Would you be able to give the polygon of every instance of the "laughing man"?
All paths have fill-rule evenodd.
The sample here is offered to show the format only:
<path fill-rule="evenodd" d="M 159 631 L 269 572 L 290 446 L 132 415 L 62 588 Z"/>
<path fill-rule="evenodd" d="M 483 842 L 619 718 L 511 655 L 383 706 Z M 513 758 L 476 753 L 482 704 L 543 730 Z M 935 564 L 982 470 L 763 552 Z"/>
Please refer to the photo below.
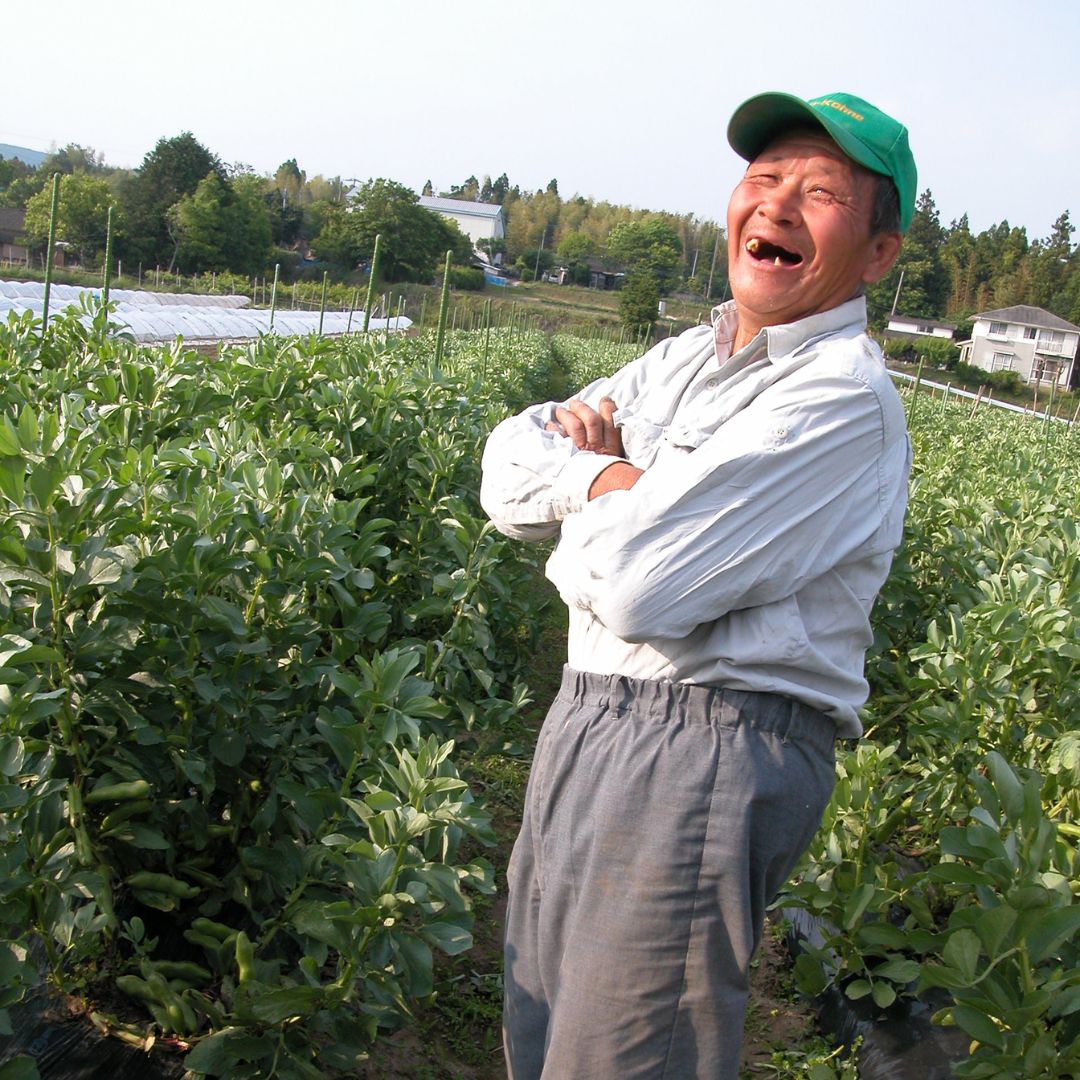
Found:
<path fill-rule="evenodd" d="M 482 503 L 501 531 L 524 540 L 559 537 L 546 571 L 569 608 L 568 666 L 538 742 L 522 828 L 510 865 L 506 944 L 505 1046 L 511 1080 L 734 1080 L 737 1074 L 749 968 L 767 907 L 815 831 L 834 784 L 834 739 L 861 735 L 858 708 L 865 700 L 864 655 L 871 638 L 868 615 L 901 538 L 910 455 L 902 408 L 867 328 L 863 288 L 890 270 L 912 216 L 916 176 L 905 127 L 858 97 L 837 93 L 808 101 L 772 92 L 745 101 L 729 122 L 728 142 L 750 164 L 730 199 L 727 220 L 731 301 L 713 310 L 711 323 L 668 340 L 566 403 L 538 405 L 496 427 L 485 449 Z"/>

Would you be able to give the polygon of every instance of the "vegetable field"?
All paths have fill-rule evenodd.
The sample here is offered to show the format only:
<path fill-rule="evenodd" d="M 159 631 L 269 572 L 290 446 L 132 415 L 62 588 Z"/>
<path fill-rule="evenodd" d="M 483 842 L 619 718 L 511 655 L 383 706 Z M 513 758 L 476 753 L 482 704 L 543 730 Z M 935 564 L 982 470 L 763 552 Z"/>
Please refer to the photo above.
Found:
<path fill-rule="evenodd" d="M 875 611 L 876 639 L 869 664 L 872 694 L 865 716 L 867 739 L 839 756 L 837 788 L 824 825 L 783 905 L 804 907 L 825 921 L 826 942 L 798 959 L 798 985 L 814 994 L 836 981 L 850 999 L 869 998 L 882 1010 L 914 990 L 943 989 L 947 996 L 938 1020 L 957 1025 L 972 1038 L 970 1059 L 955 1070 L 964 1077 L 1060 1077 L 1080 1075 L 1080 864 L 1076 850 L 1080 834 L 1080 435 L 1075 428 L 921 396 L 914 402 L 906 390 L 915 454 L 906 542 Z"/>
<path fill-rule="evenodd" d="M 496 886 L 483 853 L 490 822 L 456 769 L 459 750 L 498 742 L 527 699 L 525 679 L 540 620 L 533 587 L 539 554 L 494 534 L 476 504 L 482 439 L 506 410 L 576 387 L 630 359 L 634 347 L 506 329 L 450 333 L 438 368 L 433 338 L 272 339 L 210 358 L 176 347 L 150 349 L 109 334 L 102 312 L 90 325 L 57 316 L 44 339 L 30 317 L 0 327 L 0 1007 L 13 1006 L 44 969 L 53 985 L 86 1000 L 99 1029 L 143 1047 L 156 1042 L 185 1053 L 192 1074 L 237 1077 L 322 1077 L 355 1073 L 377 1033 L 408 1021 L 410 1003 L 432 994 L 434 955 L 469 949 L 473 899 Z M 928 986 L 945 991 L 943 1016 L 973 1039 L 962 1076 L 1057 1077 L 1080 1071 L 1080 959 L 1077 955 L 1080 746 L 1076 676 L 1080 655 L 1080 434 L 922 397 L 909 403 L 916 451 L 908 541 L 877 609 L 866 741 L 839 754 L 839 785 L 824 826 L 782 904 L 803 906 L 826 921 L 826 941 L 800 958 L 795 975 L 810 993 L 834 983 L 881 1009 Z M 0 1077 L 35 1075 L 27 1062 L 0 1068 Z"/>

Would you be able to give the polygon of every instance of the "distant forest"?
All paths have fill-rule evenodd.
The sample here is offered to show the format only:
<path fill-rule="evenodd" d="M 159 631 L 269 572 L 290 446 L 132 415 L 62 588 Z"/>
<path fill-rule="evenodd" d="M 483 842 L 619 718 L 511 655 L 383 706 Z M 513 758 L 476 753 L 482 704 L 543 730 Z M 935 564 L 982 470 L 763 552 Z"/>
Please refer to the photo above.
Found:
<path fill-rule="evenodd" d="M 431 280 L 448 248 L 463 267 L 471 261 L 471 245 L 453 223 L 418 206 L 416 192 L 390 179 L 371 179 L 353 192 L 340 177 L 307 176 L 294 159 L 284 162 L 273 175 L 260 175 L 244 165 L 228 165 L 188 133 L 161 139 L 134 170 L 109 167 L 95 150 L 72 144 L 51 154 L 37 169 L 15 159 L 0 159 L 0 206 L 26 209 L 24 242 L 39 255 L 47 244 L 52 174 L 61 173 L 58 237 L 84 266 L 101 265 L 109 205 L 114 209 L 114 251 L 126 267 L 261 275 L 278 263 L 288 278 L 329 270 L 343 278 L 369 262 L 376 232 L 385 236 L 380 250 L 389 253 L 381 274 L 388 280 Z M 504 175 L 471 177 L 443 192 L 426 185 L 422 193 L 502 205 L 506 220 L 506 241 L 488 245 L 488 253 L 527 279 L 556 265 L 568 267 L 571 280 L 586 284 L 590 268 L 599 266 L 653 276 L 661 292 L 725 298 L 727 283 L 723 229 L 719 223 L 692 215 L 637 209 L 574 195 L 564 199 L 554 179 L 538 190 L 524 190 Z M 882 325 L 896 301 L 897 313 L 963 323 L 978 311 L 1018 304 L 1033 304 L 1080 324 L 1080 264 L 1068 211 L 1062 211 L 1047 237 L 1030 239 L 1025 230 L 1005 221 L 973 234 L 966 215 L 943 226 L 929 188 L 919 196 L 915 216 L 895 269 L 867 293 L 872 325 Z"/>

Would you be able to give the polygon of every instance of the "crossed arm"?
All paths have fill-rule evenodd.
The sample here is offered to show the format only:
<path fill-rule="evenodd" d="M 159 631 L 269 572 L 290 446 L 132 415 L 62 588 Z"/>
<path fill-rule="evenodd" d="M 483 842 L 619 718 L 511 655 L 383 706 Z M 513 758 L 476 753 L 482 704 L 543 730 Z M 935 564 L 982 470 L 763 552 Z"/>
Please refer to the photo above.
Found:
<path fill-rule="evenodd" d="M 600 399 L 598 410 L 577 399 L 570 400 L 565 407 L 555 409 L 555 419 L 545 424 L 545 430 L 554 432 L 570 439 L 578 449 L 621 458 L 624 452 L 621 435 L 613 420 L 617 405 L 610 397 Z M 596 476 L 588 489 L 588 500 L 591 501 L 611 491 L 632 489 L 644 471 L 623 460 L 615 461 Z"/>

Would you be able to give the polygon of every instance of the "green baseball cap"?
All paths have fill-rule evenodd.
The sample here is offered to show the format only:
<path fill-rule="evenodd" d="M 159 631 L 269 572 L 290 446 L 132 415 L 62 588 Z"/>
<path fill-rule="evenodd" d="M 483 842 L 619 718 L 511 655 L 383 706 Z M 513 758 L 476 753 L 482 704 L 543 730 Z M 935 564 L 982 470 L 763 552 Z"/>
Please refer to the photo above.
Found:
<path fill-rule="evenodd" d="M 774 137 L 787 128 L 809 122 L 819 124 L 850 158 L 871 171 L 891 177 L 899 197 L 901 231 L 907 231 L 913 217 L 917 180 L 916 167 L 909 146 L 907 128 L 860 97 L 844 93 L 833 93 L 805 101 L 792 95 L 776 92 L 762 94 L 749 99 L 735 110 L 728 127 L 728 141 L 740 156 L 751 162 Z"/>

